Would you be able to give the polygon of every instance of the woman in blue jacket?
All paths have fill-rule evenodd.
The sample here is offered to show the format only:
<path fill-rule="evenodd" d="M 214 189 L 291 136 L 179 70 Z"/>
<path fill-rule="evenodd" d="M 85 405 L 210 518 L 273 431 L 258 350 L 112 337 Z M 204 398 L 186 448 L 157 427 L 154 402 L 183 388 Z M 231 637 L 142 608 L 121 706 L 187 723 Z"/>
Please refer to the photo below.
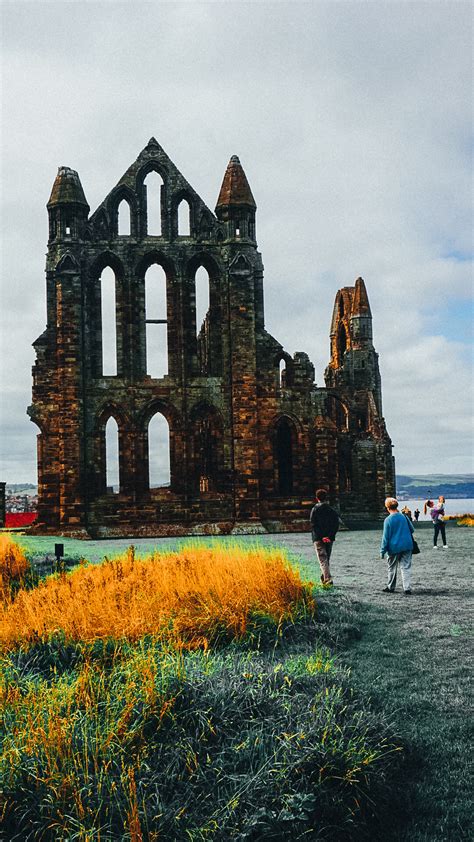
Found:
<path fill-rule="evenodd" d="M 387 586 L 383 590 L 386 594 L 395 592 L 398 564 L 400 568 L 403 587 L 405 595 L 411 595 L 411 569 L 414 529 L 410 520 L 398 511 L 398 501 L 394 498 L 386 498 L 385 507 L 389 513 L 384 523 L 380 553 L 382 560 L 387 552 L 388 576 Z"/>

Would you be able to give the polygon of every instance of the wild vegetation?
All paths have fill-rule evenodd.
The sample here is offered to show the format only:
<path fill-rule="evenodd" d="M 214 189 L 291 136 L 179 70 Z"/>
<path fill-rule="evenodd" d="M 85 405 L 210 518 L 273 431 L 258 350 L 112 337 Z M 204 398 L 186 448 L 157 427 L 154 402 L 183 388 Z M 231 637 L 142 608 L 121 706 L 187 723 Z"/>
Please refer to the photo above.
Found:
<path fill-rule="evenodd" d="M 26 586 L 36 580 L 30 563 L 27 559 L 23 550 L 12 538 L 7 532 L 0 535 L 0 610 L 11 601 L 20 588 Z"/>
<path fill-rule="evenodd" d="M 69 574 L 47 579 L 34 590 L 19 593 L 13 604 L 7 604 L 0 612 L 0 645 L 6 646 L 49 639 L 52 635 L 61 634 L 68 640 L 87 641 L 112 637 L 137 640 L 149 633 L 187 648 L 207 647 L 217 639 L 242 637 L 249 627 L 256 627 L 261 614 L 277 626 L 301 611 L 312 613 L 315 608 L 310 586 L 301 582 L 299 573 L 290 566 L 281 551 L 270 552 L 257 548 L 243 554 L 241 548 L 228 545 L 215 549 L 190 545 L 179 551 L 138 559 L 132 547 L 124 556 L 105 561 L 100 565 L 83 565 Z"/>
<path fill-rule="evenodd" d="M 470 513 L 466 513 L 461 515 L 449 515 L 444 517 L 444 521 L 456 521 L 458 526 L 466 526 L 470 527 L 474 526 L 474 515 Z"/>
<path fill-rule="evenodd" d="M 131 840 L 220 840 L 375 839 L 387 797 L 388 785 L 400 752 L 382 718 L 352 689 L 350 675 L 336 657 L 337 642 L 357 633 L 350 605 L 328 591 L 303 581 L 281 549 L 244 548 L 223 542 L 213 547 L 190 547 L 141 559 L 130 549 L 124 556 L 21 585 L 16 593 L 3 589 L 1 612 L 0 696 L 1 700 L 0 818 L 6 838 L 13 840 Z"/>

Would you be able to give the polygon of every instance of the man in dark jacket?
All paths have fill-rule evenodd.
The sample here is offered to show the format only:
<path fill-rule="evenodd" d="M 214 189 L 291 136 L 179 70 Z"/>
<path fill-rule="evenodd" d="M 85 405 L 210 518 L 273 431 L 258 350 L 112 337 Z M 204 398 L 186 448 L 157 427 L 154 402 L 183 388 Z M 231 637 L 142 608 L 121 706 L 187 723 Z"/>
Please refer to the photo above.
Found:
<path fill-rule="evenodd" d="M 327 503 L 327 491 L 324 489 L 318 489 L 316 493 L 316 504 L 313 508 L 310 515 L 310 519 L 312 530 L 312 538 L 316 554 L 318 558 L 321 570 L 321 581 L 325 584 L 334 584 L 330 573 L 329 564 L 333 543 L 340 524 L 338 513 Z"/>

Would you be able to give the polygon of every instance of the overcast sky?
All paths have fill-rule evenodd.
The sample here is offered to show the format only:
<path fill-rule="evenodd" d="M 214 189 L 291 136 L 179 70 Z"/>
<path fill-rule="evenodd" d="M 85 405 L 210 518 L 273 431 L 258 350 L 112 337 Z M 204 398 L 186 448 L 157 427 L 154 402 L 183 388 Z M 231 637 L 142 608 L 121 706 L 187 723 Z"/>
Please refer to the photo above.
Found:
<path fill-rule="evenodd" d="M 25 415 L 31 396 L 32 343 L 45 328 L 46 203 L 59 165 L 78 170 L 92 213 L 153 135 L 205 202 L 213 209 L 230 155 L 239 155 L 257 203 L 257 236 L 265 267 L 266 328 L 291 352 L 305 350 L 314 363 L 319 386 L 329 359 L 329 329 L 335 293 L 361 276 L 365 279 L 374 319 L 374 344 L 380 356 L 384 410 L 399 473 L 472 473 L 472 127 L 472 7 L 470 2 L 173 2 L 2 1 L 2 150 L 1 425 L 0 481 L 36 482 L 36 428 Z"/>

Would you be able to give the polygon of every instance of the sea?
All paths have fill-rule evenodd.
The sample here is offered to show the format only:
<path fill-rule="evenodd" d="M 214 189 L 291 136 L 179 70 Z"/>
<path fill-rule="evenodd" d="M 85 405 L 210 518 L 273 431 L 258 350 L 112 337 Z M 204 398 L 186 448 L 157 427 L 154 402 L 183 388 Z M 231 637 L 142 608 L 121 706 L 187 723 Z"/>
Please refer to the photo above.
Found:
<path fill-rule="evenodd" d="M 446 497 L 445 506 L 445 514 L 449 516 L 452 515 L 460 515 L 468 513 L 474 513 L 474 498 L 452 498 Z M 413 513 L 417 507 L 420 512 L 419 521 L 431 521 L 429 510 L 425 516 L 423 513 L 423 508 L 426 498 L 422 499 L 415 499 L 403 500 L 399 499 L 399 511 L 406 506 L 411 510 L 413 519 Z M 432 498 L 435 503 L 438 497 Z"/>

